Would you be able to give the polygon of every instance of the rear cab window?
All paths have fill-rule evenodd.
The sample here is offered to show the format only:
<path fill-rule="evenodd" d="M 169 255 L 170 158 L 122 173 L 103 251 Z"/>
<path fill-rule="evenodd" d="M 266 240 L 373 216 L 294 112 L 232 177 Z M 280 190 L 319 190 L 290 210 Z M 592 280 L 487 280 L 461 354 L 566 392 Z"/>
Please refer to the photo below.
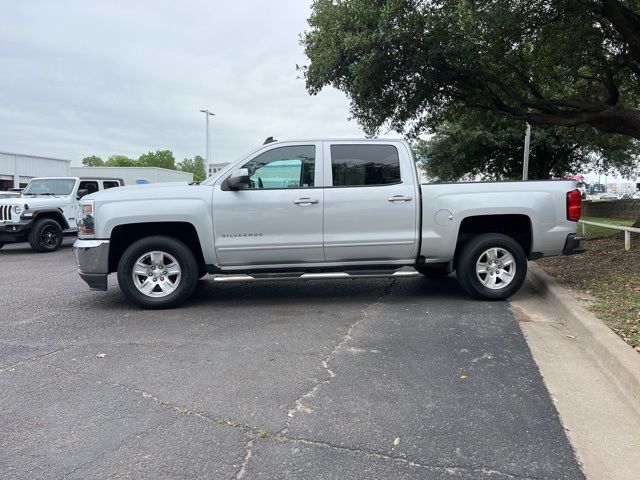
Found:
<path fill-rule="evenodd" d="M 382 186 L 402 183 L 398 149 L 394 145 L 360 144 L 334 144 L 330 146 L 332 181 L 332 186 L 339 187 Z"/>

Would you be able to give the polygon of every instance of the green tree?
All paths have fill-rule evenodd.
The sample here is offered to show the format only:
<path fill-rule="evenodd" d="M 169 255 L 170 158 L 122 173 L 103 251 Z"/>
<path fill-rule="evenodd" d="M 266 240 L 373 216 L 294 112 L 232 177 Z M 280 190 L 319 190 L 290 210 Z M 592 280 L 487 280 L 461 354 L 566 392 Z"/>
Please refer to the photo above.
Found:
<path fill-rule="evenodd" d="M 192 159 L 188 158 L 185 159 L 177 165 L 178 170 L 185 172 L 192 173 L 195 182 L 200 182 L 206 179 L 207 174 L 206 169 L 206 163 L 204 158 L 198 155 Z"/>
<path fill-rule="evenodd" d="M 425 168 L 429 176 L 438 181 L 455 181 L 467 176 L 474 177 L 479 175 L 487 179 L 520 179 L 522 175 L 524 122 L 496 116 L 484 111 L 463 110 L 448 114 L 449 120 L 438 125 L 431 138 L 413 143 L 417 157 L 427 157 Z M 551 126 L 533 126 L 531 135 L 529 173 L 529 179 L 547 179 L 552 176 L 562 178 L 569 174 L 597 168 L 606 171 L 615 170 L 630 176 L 640 166 L 628 159 L 636 158 L 640 152 L 640 142 L 628 137 L 605 135 L 593 129 L 583 129 L 578 132 L 570 128 Z"/>
<path fill-rule="evenodd" d="M 94 167 L 103 166 L 104 164 L 103 160 L 100 157 L 94 155 L 90 156 L 89 156 L 82 159 L 82 164 L 85 166 L 90 167 Z"/>
<path fill-rule="evenodd" d="M 136 160 L 127 157 L 123 155 L 111 155 L 108 159 L 104 164 L 105 166 L 114 167 L 131 167 L 138 166 Z"/>
<path fill-rule="evenodd" d="M 443 114 L 451 105 L 460 104 L 536 124 L 593 127 L 601 131 L 640 137 L 640 0 L 458 0 L 442 1 L 408 0 L 314 0 L 308 29 L 301 42 L 310 61 L 304 72 L 308 91 L 313 95 L 329 84 L 346 93 L 350 99 L 352 113 L 370 136 L 386 125 L 403 132 L 408 127 L 415 135 L 443 121 Z"/>
<path fill-rule="evenodd" d="M 175 159 L 171 150 L 158 150 L 154 152 L 149 152 L 140 156 L 137 162 L 139 166 L 146 167 L 156 167 L 170 169 L 175 170 L 176 168 Z"/>

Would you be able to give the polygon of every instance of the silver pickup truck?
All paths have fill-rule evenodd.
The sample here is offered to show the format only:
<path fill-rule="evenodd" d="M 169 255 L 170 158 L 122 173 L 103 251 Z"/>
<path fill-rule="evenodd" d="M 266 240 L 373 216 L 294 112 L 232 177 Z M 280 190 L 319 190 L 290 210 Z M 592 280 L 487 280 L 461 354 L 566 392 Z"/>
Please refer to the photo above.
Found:
<path fill-rule="evenodd" d="M 410 146 L 404 140 L 321 140 L 275 142 L 263 145 L 199 185 L 160 184 L 126 187 L 85 196 L 79 204 L 79 238 L 73 247 L 80 275 L 93 290 L 106 290 L 108 274 L 116 271 L 120 288 L 129 301 L 146 308 L 174 307 L 191 297 L 199 279 L 209 272 L 216 282 L 245 282 L 265 280 L 423 275 L 437 278 L 454 272 L 462 288 L 475 298 L 494 300 L 507 298 L 517 291 L 525 279 L 528 259 L 580 252 L 576 224 L 581 214 L 581 196 L 572 181 L 551 181 L 420 184 Z"/>

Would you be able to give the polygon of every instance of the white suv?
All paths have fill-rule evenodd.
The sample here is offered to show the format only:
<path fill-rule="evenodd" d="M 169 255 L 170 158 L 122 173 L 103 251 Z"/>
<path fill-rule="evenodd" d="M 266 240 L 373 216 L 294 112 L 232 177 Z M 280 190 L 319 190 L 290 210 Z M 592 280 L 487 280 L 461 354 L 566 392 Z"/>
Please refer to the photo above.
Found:
<path fill-rule="evenodd" d="M 32 179 L 19 197 L 0 199 L 0 249 L 6 244 L 28 241 L 33 250 L 40 252 L 56 251 L 61 245 L 64 235 L 77 233 L 78 227 L 76 222 L 79 199 L 88 194 L 111 188 L 123 186 L 125 182 L 121 179 L 106 178 L 46 177 Z"/>

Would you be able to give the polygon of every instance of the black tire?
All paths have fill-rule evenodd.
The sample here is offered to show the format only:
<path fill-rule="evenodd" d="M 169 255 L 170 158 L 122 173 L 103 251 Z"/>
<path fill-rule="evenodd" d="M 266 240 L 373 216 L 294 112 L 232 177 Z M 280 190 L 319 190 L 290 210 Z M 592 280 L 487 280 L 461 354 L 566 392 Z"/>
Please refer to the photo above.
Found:
<path fill-rule="evenodd" d="M 456 261 L 457 279 L 462 288 L 473 298 L 488 300 L 503 300 L 515 294 L 520 288 L 526 276 L 527 270 L 527 258 L 520 244 L 510 237 L 500 234 L 489 233 L 480 235 L 468 241 L 462 248 Z M 504 249 L 512 255 L 515 261 L 515 271 L 511 282 L 493 290 L 483 285 L 476 271 L 476 263 L 480 260 L 483 253 L 492 248 Z"/>
<path fill-rule="evenodd" d="M 451 273 L 447 265 L 419 265 L 414 268 L 424 276 L 428 278 L 443 278 Z"/>
<path fill-rule="evenodd" d="M 0 242 L 0 249 L 2 249 L 6 243 L 4 242 Z"/>
<path fill-rule="evenodd" d="M 60 246 L 63 240 L 63 234 L 61 225 L 56 220 L 49 218 L 43 218 L 35 221 L 33 226 L 28 235 L 28 242 L 33 250 L 40 253 L 56 251 Z"/>
<path fill-rule="evenodd" d="M 199 267 L 193 252 L 182 242 L 174 238 L 166 236 L 152 236 L 137 241 L 127 248 L 118 263 L 117 272 L 118 283 L 122 292 L 129 300 L 137 305 L 146 309 L 160 309 L 177 307 L 190 298 L 196 288 L 199 276 Z M 150 296 L 140 291 L 134 282 L 133 269 L 139 258 L 152 251 L 160 251 L 173 257 L 180 268 L 180 277 L 174 290 L 164 296 L 156 297 Z M 153 287 L 154 289 L 150 294 L 161 294 L 159 285 Z M 145 276 L 138 276 L 139 280 Z"/>

